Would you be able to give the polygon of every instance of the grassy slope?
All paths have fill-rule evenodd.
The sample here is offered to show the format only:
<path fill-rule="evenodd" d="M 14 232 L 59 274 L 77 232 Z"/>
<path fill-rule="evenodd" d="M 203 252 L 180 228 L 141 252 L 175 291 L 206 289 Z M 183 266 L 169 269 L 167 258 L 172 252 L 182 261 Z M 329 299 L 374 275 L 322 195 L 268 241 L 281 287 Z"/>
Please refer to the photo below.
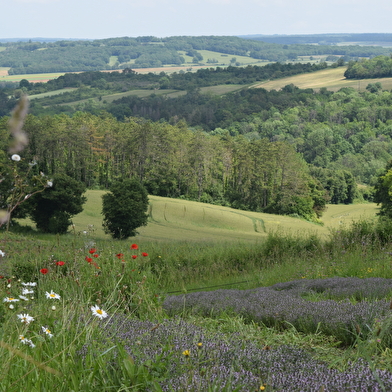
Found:
<path fill-rule="evenodd" d="M 353 220 L 375 216 L 377 209 L 376 204 L 333 205 L 329 206 L 323 217 L 324 226 L 313 224 L 299 219 L 283 216 L 237 210 L 231 208 L 177 199 L 173 199 L 154 196 L 150 196 L 150 217 L 148 225 L 139 229 L 138 239 L 153 240 L 176 240 L 180 239 L 190 241 L 226 241 L 257 242 L 263 239 L 269 231 L 288 231 L 294 233 L 317 233 L 323 236 L 328 236 L 330 228 L 336 228 L 342 225 L 348 225 Z M 87 193 L 88 200 L 82 213 L 74 217 L 73 221 L 77 232 L 87 230 L 87 225 L 94 225 L 95 231 L 95 236 L 102 238 L 110 238 L 102 231 L 101 196 L 106 191 L 90 190 Z"/>
<path fill-rule="evenodd" d="M 286 85 L 293 84 L 301 88 L 309 88 L 318 89 L 324 87 L 331 91 L 336 91 L 344 87 L 351 87 L 361 91 L 365 90 L 367 85 L 370 83 L 380 82 L 384 89 L 392 89 L 392 78 L 365 79 L 359 80 L 351 80 L 345 79 L 344 74 L 346 67 L 338 67 L 338 68 L 323 70 L 312 73 L 307 73 L 270 81 L 259 83 L 253 87 L 261 87 L 271 91 L 272 89 L 279 90 Z"/>

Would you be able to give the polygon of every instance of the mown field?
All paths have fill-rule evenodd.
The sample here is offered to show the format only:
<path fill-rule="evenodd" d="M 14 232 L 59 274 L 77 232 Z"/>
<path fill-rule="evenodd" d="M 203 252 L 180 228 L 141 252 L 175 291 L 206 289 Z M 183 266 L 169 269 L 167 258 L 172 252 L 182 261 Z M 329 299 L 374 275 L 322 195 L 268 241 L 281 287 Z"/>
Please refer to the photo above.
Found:
<path fill-rule="evenodd" d="M 392 89 L 392 78 L 365 79 L 357 80 L 349 80 L 344 77 L 344 73 L 347 67 L 339 67 L 337 68 L 323 70 L 307 74 L 302 74 L 275 80 L 258 83 L 253 87 L 261 87 L 270 90 L 279 90 L 285 86 L 291 84 L 303 89 L 310 88 L 317 90 L 324 87 L 331 91 L 337 91 L 344 87 L 350 87 L 360 91 L 364 91 L 369 83 L 381 82 L 383 89 Z"/>
<path fill-rule="evenodd" d="M 148 225 L 139 229 L 140 233 L 137 238 L 141 240 L 166 241 L 181 239 L 185 241 L 206 242 L 244 241 L 248 243 L 257 243 L 266 238 L 269 232 L 276 232 L 296 234 L 314 233 L 326 239 L 332 229 L 349 226 L 352 221 L 364 219 L 373 219 L 379 209 L 375 203 L 344 205 L 329 205 L 322 218 L 323 225 L 319 225 L 295 218 L 285 216 L 238 210 L 226 207 L 192 201 L 154 196 L 150 196 L 149 221 Z M 94 227 L 94 237 L 110 239 L 102 230 L 101 197 L 106 191 L 94 190 L 86 191 L 87 200 L 83 212 L 73 217 L 76 232 L 80 233 L 92 226 Z M 29 220 L 20 220 L 24 224 L 30 224 Z"/>

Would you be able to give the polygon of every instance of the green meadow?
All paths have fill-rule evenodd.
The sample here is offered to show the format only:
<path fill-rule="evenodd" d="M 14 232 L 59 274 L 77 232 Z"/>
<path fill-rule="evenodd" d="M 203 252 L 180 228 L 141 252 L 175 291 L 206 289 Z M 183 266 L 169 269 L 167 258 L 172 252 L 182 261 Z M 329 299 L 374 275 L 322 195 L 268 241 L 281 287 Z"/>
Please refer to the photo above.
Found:
<path fill-rule="evenodd" d="M 392 372 L 390 317 L 373 325 L 364 319 L 355 335 L 336 326 L 331 329 L 322 320 L 316 330 L 304 320 L 294 325 L 278 315 L 267 322 L 236 312 L 232 305 L 218 312 L 212 308 L 200 315 L 185 300 L 175 315 L 170 315 L 165 300 L 186 293 L 203 294 L 219 307 L 218 297 L 224 302 L 256 289 L 286 282 L 322 282 L 327 278 L 392 278 L 391 245 L 375 236 L 373 230 L 378 209 L 375 204 L 329 205 L 323 216 L 323 225 L 316 225 L 296 218 L 245 211 L 191 201 L 150 196 L 149 219 L 138 235 L 127 240 L 113 240 L 102 231 L 101 198 L 104 191 L 89 189 L 83 212 L 73 218 L 73 225 L 67 235 L 50 235 L 36 232 L 29 221 L 23 220 L 9 232 L 0 232 L 0 290 L 2 298 L 0 305 L 0 391 L 94 391 L 166 391 L 169 384 L 172 391 L 315 391 L 311 381 L 306 389 L 293 383 L 282 389 L 271 377 L 271 371 L 283 378 L 289 375 L 292 361 L 280 369 L 257 372 L 265 355 L 272 355 L 269 364 L 277 363 L 276 357 L 283 349 L 281 362 L 295 353 L 305 367 L 322 366 L 328 385 L 359 379 L 356 385 L 372 378 L 370 390 L 386 385 L 385 374 L 377 373 L 380 369 Z M 345 298 L 336 298 L 327 292 L 308 290 L 302 296 L 310 304 L 327 299 L 337 309 L 345 304 L 370 303 L 373 299 L 350 294 Z M 385 343 L 380 346 L 372 335 L 385 337 Z M 377 295 L 390 301 L 392 296 L 390 292 Z M 215 372 L 223 366 L 229 369 L 221 374 Z M 357 364 L 362 371 L 351 373 Z M 200 305 L 209 307 L 205 298 Z M 354 390 L 335 387 L 336 391 Z M 251 350 L 256 357 L 249 360 Z M 232 377 L 233 372 L 242 377 Z"/>
<path fill-rule="evenodd" d="M 257 243 L 266 238 L 269 232 L 289 232 L 293 234 L 302 233 L 314 233 L 323 237 L 328 236 L 331 229 L 337 229 L 342 226 L 349 226 L 352 221 L 375 218 L 378 208 L 374 203 L 345 205 L 329 205 L 322 218 L 323 225 L 319 225 L 295 218 L 285 216 L 238 210 L 226 207 L 192 201 L 154 196 L 150 196 L 149 221 L 148 226 L 140 228 L 138 239 L 149 240 L 170 241 L 180 239 L 185 241 L 220 242 L 244 241 L 250 243 Z M 84 211 L 73 218 L 76 231 L 81 232 L 91 225 L 95 227 L 95 235 L 101 238 L 110 238 L 102 230 L 101 197 L 106 191 L 94 190 L 88 190 L 86 194 L 88 200 L 84 206 Z"/>

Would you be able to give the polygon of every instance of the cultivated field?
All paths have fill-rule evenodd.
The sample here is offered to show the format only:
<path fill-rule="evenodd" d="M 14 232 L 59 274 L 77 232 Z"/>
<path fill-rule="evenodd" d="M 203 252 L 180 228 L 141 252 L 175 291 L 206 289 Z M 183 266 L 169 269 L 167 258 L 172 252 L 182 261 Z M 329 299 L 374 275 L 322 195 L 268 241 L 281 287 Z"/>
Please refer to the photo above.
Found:
<path fill-rule="evenodd" d="M 357 80 L 350 80 L 345 78 L 344 73 L 347 67 L 339 67 L 337 68 L 323 70 L 311 73 L 302 74 L 275 80 L 258 83 L 252 87 L 261 87 L 270 90 L 279 90 L 285 86 L 291 84 L 303 89 L 310 88 L 317 90 L 324 87 L 331 91 L 336 91 L 344 87 L 351 87 L 357 90 L 361 91 L 365 90 L 367 85 L 370 83 L 381 82 L 383 89 L 392 89 L 392 78 L 365 79 Z"/>

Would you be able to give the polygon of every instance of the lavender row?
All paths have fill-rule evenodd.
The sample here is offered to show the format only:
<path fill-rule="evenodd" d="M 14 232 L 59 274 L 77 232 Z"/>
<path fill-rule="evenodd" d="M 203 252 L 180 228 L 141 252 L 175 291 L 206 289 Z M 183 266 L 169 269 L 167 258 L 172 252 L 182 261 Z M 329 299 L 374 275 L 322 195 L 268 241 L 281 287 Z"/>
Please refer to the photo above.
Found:
<path fill-rule="evenodd" d="M 371 327 L 376 319 L 384 319 L 390 312 L 390 302 L 386 299 L 381 299 L 390 293 L 392 285 L 392 280 L 371 278 L 367 279 L 345 278 L 332 278 L 306 281 L 302 280 L 279 284 L 272 286 L 249 290 L 222 290 L 192 293 L 184 295 L 167 297 L 164 302 L 164 309 L 170 315 L 180 314 L 184 311 L 195 315 L 210 316 L 231 312 L 248 320 L 279 328 L 284 328 L 289 324 L 293 325 L 297 330 L 306 333 L 312 333 L 318 331 L 334 336 L 344 345 L 351 345 L 357 337 L 366 338 L 372 331 Z M 325 293 L 329 296 L 338 298 L 353 297 L 364 298 L 368 295 L 372 298 L 381 298 L 371 301 L 351 301 L 347 298 L 339 301 L 328 299 L 317 301 L 309 301 L 303 298 L 305 294 L 313 293 Z"/>
<path fill-rule="evenodd" d="M 210 390 L 231 391 L 254 391 L 264 389 L 270 391 L 334 391 L 338 392 L 345 391 L 379 391 L 392 390 L 392 374 L 382 370 L 372 370 L 363 360 L 351 365 L 343 372 L 329 368 L 326 364 L 312 358 L 310 354 L 303 350 L 288 346 L 272 347 L 266 350 L 251 342 L 245 342 L 234 335 L 213 334 L 207 333 L 202 329 L 180 319 L 166 320 L 159 324 L 134 320 L 128 320 L 117 317 L 111 320 L 107 330 L 111 332 L 112 336 L 124 343 L 130 355 L 141 364 L 150 363 L 159 357 L 159 362 L 166 364 L 166 378 L 160 381 L 163 391 L 206 391 Z"/>

